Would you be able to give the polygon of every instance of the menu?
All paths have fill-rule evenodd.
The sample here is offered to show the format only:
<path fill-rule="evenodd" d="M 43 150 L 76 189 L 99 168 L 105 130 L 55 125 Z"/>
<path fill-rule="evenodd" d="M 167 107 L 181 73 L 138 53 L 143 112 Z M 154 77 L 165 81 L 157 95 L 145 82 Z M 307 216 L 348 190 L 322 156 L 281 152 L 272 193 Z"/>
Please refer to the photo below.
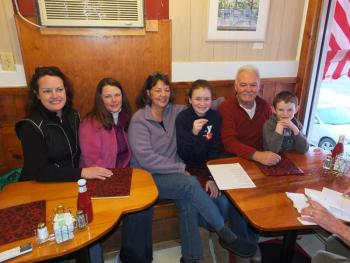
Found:
<path fill-rule="evenodd" d="M 110 177 L 103 180 L 95 179 L 91 180 L 87 180 L 87 188 L 90 193 L 92 198 L 116 198 L 127 197 L 130 195 L 130 191 L 132 175 L 132 168 L 114 168 L 110 169 L 114 174 Z"/>
<path fill-rule="evenodd" d="M 304 174 L 303 170 L 302 170 L 298 167 L 289 159 L 284 155 L 282 153 L 280 162 L 275 165 L 271 166 L 267 166 L 259 163 L 256 163 L 259 168 L 265 175 L 270 176 L 289 175 L 302 175 Z"/>
<path fill-rule="evenodd" d="M 42 200 L 34 202 L 28 203 L 6 208 L 0 210 L 0 245 L 31 237 L 34 236 L 37 225 L 42 222 L 46 222 L 46 204 L 45 200 Z"/>

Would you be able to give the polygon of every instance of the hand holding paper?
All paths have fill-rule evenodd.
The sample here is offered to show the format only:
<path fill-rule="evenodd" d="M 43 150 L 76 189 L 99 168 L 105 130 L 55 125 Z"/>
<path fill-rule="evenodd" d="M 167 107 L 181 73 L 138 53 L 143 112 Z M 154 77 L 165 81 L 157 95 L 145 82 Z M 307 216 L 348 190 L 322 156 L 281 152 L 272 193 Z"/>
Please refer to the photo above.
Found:
<path fill-rule="evenodd" d="M 344 197 L 342 193 L 326 188 L 324 188 L 320 191 L 305 188 L 305 194 L 291 193 L 286 193 L 287 197 L 291 199 L 293 202 L 294 207 L 298 210 L 298 212 L 303 214 L 303 218 L 300 219 L 301 223 L 312 222 L 319 224 L 323 223 L 323 221 L 319 221 L 317 217 L 316 220 L 312 213 L 315 212 L 318 216 L 322 216 L 325 213 L 330 214 L 330 216 L 346 221 L 350 221 L 350 200 Z M 326 219 L 332 219 L 325 216 L 323 217 Z M 305 216 L 313 217 L 311 218 L 305 218 Z"/>
<path fill-rule="evenodd" d="M 335 233 L 343 223 L 334 216 L 325 208 L 319 203 L 310 199 L 308 200 L 309 206 L 303 209 L 302 208 L 301 215 L 302 215 L 301 220 L 305 220 L 306 221 L 315 223 L 330 232 Z"/>

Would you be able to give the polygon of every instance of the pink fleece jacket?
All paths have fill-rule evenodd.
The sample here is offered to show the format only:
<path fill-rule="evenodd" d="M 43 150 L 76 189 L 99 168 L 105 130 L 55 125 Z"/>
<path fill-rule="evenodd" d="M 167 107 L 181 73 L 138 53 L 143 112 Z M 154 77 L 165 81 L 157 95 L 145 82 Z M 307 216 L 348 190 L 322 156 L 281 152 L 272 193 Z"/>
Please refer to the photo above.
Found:
<path fill-rule="evenodd" d="M 122 163 L 120 167 L 116 167 L 117 150 L 118 148 L 115 130 L 114 131 L 114 127 L 110 130 L 105 129 L 100 123 L 95 120 L 87 119 L 86 118 L 80 123 L 79 136 L 80 146 L 81 150 L 80 167 L 85 167 L 98 166 L 106 168 L 119 168 L 128 167 L 131 156 L 129 145 L 126 146 L 129 149 L 127 157 Z M 127 135 L 125 131 L 124 134 L 125 141 L 128 145 Z"/>

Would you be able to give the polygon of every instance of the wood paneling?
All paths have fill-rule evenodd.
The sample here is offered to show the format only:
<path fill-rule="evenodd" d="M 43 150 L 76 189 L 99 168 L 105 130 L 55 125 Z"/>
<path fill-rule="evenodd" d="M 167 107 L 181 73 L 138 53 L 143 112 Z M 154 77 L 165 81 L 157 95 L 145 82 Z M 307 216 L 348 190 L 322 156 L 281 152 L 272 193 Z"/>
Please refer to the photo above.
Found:
<path fill-rule="evenodd" d="M 287 0 L 270 0 L 270 6 L 266 36 L 263 49 L 253 49 L 254 42 L 229 42 L 221 41 L 207 42 L 208 13 L 209 0 L 170 0 L 169 4 L 170 8 L 170 17 L 173 21 L 173 36 L 172 40 L 173 48 L 173 61 L 225 61 L 290 60 L 296 60 L 297 49 L 305 0 L 297 0 L 293 1 Z"/>
<path fill-rule="evenodd" d="M 172 202 L 166 205 L 164 204 L 156 204 L 154 208 L 154 214 L 152 228 L 152 236 L 153 244 L 160 242 L 168 241 L 172 241 L 180 239 L 179 224 L 178 213 L 175 204 Z M 116 252 L 120 249 L 121 245 L 121 228 L 119 224 L 118 227 L 115 228 L 100 240 L 102 244 L 104 253 L 107 254 L 112 252 Z M 172 212 L 176 215 L 171 218 L 166 217 L 162 218 L 155 218 L 156 214 L 162 210 L 168 210 L 168 212 Z"/>
<path fill-rule="evenodd" d="M 1 88 L 0 91 L 0 123 L 9 123 L 17 121 L 25 115 L 26 102 L 27 98 L 27 88 Z"/>
<path fill-rule="evenodd" d="M 17 138 L 14 128 L 14 123 L 9 123 L 5 124 L 0 124 L 0 141 L 1 145 L 0 152 L 0 174 L 11 170 L 15 168 L 22 167 L 23 163 L 23 157 L 22 150 L 20 142 Z"/>
<path fill-rule="evenodd" d="M 96 86 L 99 80 L 105 77 L 113 77 L 121 82 L 132 105 L 134 105 L 135 98 L 142 86 L 145 78 L 151 72 L 156 71 L 171 72 L 171 56 L 170 52 L 171 44 L 171 23 L 168 19 L 159 21 L 158 32 L 148 32 L 143 36 L 92 36 L 46 35 L 40 34 L 40 30 L 29 25 L 16 16 L 16 21 L 27 80 L 28 81 L 33 72 L 36 67 L 54 65 L 60 67 L 63 72 L 73 81 L 75 89 L 75 95 L 74 104 L 83 116 L 90 110 Z M 96 31 L 105 30 L 96 28 Z"/>
<path fill-rule="evenodd" d="M 298 116 L 301 121 L 304 120 L 307 100 L 309 95 L 311 77 L 312 73 L 314 57 L 316 51 L 318 30 L 323 0 L 309 0 L 308 8 L 303 36 L 303 39 L 298 70 L 297 77 L 298 75 L 299 81 L 296 87 L 296 94 L 300 99 L 300 103 L 301 107 L 298 113 Z"/>
<path fill-rule="evenodd" d="M 261 82 L 260 96 L 272 104 L 273 99 L 276 94 L 283 90 L 288 90 L 294 93 L 294 88 L 298 78 L 270 78 L 268 79 L 262 79 Z M 219 81 L 209 81 L 214 89 L 213 98 L 223 97 L 227 98 L 233 95 L 234 89 L 234 80 L 221 80 Z M 175 95 L 175 102 L 181 104 L 185 104 L 188 102 L 188 98 L 187 94 L 189 89 L 191 86 L 191 82 L 173 82 L 171 85 Z"/>

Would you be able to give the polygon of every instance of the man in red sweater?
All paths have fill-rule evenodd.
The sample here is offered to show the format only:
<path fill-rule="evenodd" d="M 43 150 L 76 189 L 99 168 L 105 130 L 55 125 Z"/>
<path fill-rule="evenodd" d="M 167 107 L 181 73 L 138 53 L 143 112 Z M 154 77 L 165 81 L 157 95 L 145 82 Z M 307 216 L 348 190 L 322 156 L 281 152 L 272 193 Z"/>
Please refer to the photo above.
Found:
<path fill-rule="evenodd" d="M 237 72 L 235 83 L 235 95 L 224 102 L 220 105 L 219 109 L 222 119 L 221 139 L 225 149 L 228 153 L 248 159 L 254 160 L 266 165 L 275 165 L 280 161 L 281 157 L 277 154 L 270 151 L 262 151 L 262 133 L 263 125 L 272 113 L 270 105 L 264 100 L 257 96 L 260 89 L 260 78 L 259 71 L 253 66 L 248 65 L 240 68 Z"/>

